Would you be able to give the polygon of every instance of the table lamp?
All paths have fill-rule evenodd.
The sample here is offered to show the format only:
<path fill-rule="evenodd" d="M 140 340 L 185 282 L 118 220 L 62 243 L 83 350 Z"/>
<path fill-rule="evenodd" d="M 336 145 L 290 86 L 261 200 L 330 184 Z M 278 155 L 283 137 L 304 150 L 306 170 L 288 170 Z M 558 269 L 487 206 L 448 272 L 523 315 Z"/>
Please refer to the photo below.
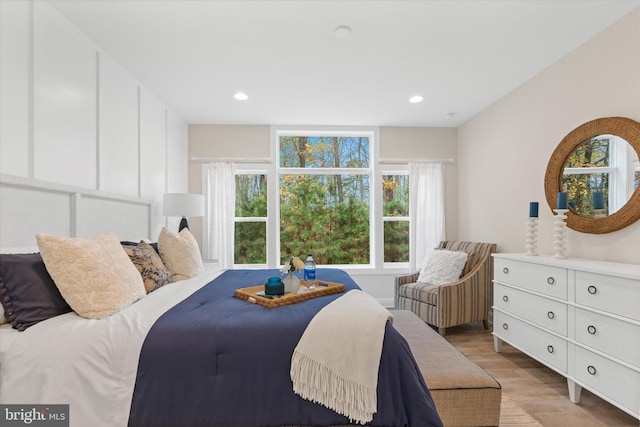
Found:
<path fill-rule="evenodd" d="M 187 218 L 188 217 L 204 216 L 204 196 L 199 194 L 175 193 L 166 193 L 163 197 L 163 216 L 178 216 L 182 217 L 180 223 L 178 232 L 185 228 L 189 229 Z"/>

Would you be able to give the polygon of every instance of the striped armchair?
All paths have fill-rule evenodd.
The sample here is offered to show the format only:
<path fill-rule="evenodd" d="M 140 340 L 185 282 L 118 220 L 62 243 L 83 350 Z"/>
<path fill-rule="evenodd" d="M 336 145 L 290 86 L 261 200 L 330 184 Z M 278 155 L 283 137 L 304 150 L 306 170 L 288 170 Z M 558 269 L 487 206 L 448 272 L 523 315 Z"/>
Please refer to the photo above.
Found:
<path fill-rule="evenodd" d="M 434 285 L 417 282 L 419 271 L 406 275 L 396 276 L 395 281 L 395 309 L 412 311 L 427 323 L 437 327 L 440 335 L 444 336 L 446 328 L 477 321 L 483 321 L 485 329 L 488 329 L 488 316 L 493 297 L 493 258 L 490 253 L 496 253 L 497 245 L 492 243 L 466 242 L 460 241 L 442 241 L 437 248 L 455 251 L 463 251 L 468 253 L 468 258 L 465 266 L 458 281 L 443 285 Z"/>

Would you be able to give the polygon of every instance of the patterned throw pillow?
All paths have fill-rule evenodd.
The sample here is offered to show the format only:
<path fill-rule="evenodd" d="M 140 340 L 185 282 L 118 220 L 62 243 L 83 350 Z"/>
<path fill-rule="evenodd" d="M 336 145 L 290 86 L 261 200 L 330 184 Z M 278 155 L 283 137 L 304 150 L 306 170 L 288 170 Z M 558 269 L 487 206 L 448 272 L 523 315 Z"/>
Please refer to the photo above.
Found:
<path fill-rule="evenodd" d="M 151 245 L 143 241 L 135 245 L 123 245 L 123 247 L 141 275 L 145 286 L 146 292 L 149 293 L 171 282 L 172 278 L 171 272 L 166 268 L 159 255 Z"/>
<path fill-rule="evenodd" d="M 184 280 L 197 275 L 204 271 L 202 259 L 197 241 L 187 227 L 180 231 L 178 236 L 171 232 L 165 227 L 163 227 L 158 238 L 158 247 L 161 258 L 165 265 L 173 275 L 173 281 Z"/>

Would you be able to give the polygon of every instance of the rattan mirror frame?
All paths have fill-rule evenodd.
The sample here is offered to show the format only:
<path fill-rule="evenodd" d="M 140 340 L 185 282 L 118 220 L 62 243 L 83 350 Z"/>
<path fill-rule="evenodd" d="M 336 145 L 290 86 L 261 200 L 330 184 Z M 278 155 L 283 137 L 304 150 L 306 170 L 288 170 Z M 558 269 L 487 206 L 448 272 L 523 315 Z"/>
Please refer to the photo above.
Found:
<path fill-rule="evenodd" d="M 624 139 L 632 146 L 636 153 L 640 156 L 640 123 L 628 118 L 620 117 L 608 117 L 592 120 L 579 126 L 564 137 L 552 154 L 545 173 L 545 195 L 548 205 L 552 210 L 556 208 L 557 194 L 561 189 L 564 166 L 570 154 L 584 141 L 597 135 L 610 134 L 618 136 Z M 624 228 L 640 219 L 640 190 L 636 189 L 625 205 L 616 212 L 608 216 L 596 219 L 583 217 L 570 210 L 567 214 L 566 225 L 574 230 L 586 233 L 599 234 L 609 233 Z"/>

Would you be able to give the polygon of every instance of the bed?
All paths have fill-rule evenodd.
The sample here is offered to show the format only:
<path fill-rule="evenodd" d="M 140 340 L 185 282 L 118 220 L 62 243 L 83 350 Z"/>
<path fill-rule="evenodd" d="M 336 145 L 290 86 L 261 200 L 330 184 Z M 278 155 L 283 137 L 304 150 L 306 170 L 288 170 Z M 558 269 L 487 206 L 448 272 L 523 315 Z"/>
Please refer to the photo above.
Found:
<path fill-rule="evenodd" d="M 84 319 L 72 312 L 59 315 L 38 323 L 21 332 L 2 327 L 0 333 L 0 403 L 43 404 L 70 404 L 70 426 L 128 426 L 132 427 L 159 426 L 274 426 L 297 425 L 322 426 L 349 425 L 349 419 L 323 406 L 304 399 L 293 392 L 289 372 L 293 350 L 311 319 L 324 307 L 344 294 L 329 295 L 282 307 L 270 309 L 233 297 L 236 289 L 263 283 L 268 277 L 279 274 L 277 270 L 207 270 L 198 276 L 161 287 L 130 306 L 104 319 Z M 386 325 L 379 370 L 377 394 L 378 410 L 370 424 L 374 426 L 440 426 L 441 422 L 421 374 L 406 342 L 390 323 Z M 358 285 L 343 270 L 318 269 L 318 279 L 345 284 L 347 290 L 358 289 Z"/>

